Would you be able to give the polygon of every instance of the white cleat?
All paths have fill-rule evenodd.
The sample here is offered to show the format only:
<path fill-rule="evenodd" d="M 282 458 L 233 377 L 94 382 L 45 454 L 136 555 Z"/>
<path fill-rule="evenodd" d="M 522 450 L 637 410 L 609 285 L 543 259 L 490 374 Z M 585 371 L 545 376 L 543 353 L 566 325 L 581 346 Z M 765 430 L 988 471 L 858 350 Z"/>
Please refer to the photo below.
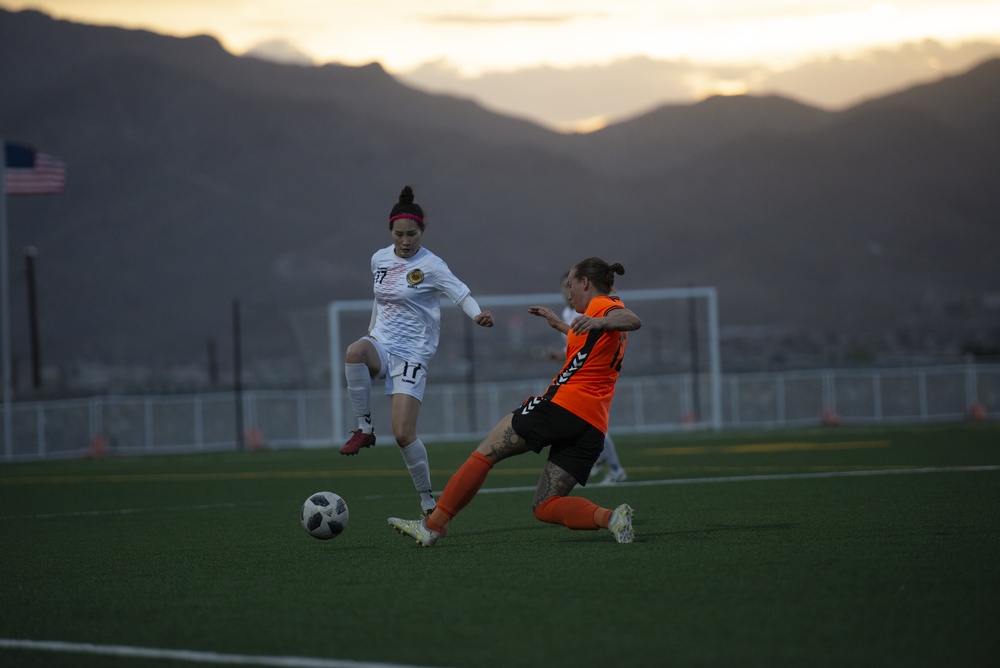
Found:
<path fill-rule="evenodd" d="M 612 533 L 618 543 L 632 543 L 634 536 L 632 522 L 633 510 L 628 504 L 622 504 L 613 510 L 609 520 L 609 524 L 608 528 Z"/>
<path fill-rule="evenodd" d="M 424 519 L 414 520 L 406 520 L 393 517 L 389 517 L 387 523 L 399 533 L 414 538 L 420 547 L 432 547 L 441 535 L 437 532 L 431 530 L 427 527 Z"/>

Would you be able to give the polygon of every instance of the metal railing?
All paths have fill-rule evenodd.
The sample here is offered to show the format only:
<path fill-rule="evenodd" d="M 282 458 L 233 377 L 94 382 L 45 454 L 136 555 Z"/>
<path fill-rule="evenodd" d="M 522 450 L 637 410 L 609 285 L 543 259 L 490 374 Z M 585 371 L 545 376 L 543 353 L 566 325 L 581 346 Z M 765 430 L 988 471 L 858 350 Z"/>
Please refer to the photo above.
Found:
<path fill-rule="evenodd" d="M 620 378 L 610 427 L 613 434 L 654 433 L 713 427 L 712 414 L 722 413 L 722 428 L 774 428 L 829 424 L 869 424 L 939 422 L 986 418 L 986 407 L 1000 407 L 1000 364 L 968 364 L 953 366 L 879 369 L 836 369 L 745 374 L 722 374 L 721 410 L 713 411 L 710 384 L 688 375 Z M 236 450 L 241 445 L 247 448 L 328 447 L 347 437 L 333 432 L 330 390 L 318 390 L 264 390 L 183 395 L 139 396 L 97 396 L 84 399 L 13 403 L 11 414 L 12 443 L 1 459 L 11 461 L 109 454 L 155 454 Z M 546 381 L 515 381 L 499 383 L 429 385 L 420 418 L 420 434 L 425 441 L 475 440 L 526 397 L 544 391 Z M 392 443 L 388 401 L 377 384 L 373 393 L 373 414 L 380 443 Z M 237 437 L 237 398 L 242 402 L 242 438 Z"/>

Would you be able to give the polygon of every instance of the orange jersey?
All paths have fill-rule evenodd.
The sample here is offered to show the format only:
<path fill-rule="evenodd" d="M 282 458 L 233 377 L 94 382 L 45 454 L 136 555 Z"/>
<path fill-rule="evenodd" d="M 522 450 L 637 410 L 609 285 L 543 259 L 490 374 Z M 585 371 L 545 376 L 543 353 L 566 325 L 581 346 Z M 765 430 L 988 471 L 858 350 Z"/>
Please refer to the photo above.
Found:
<path fill-rule="evenodd" d="M 545 398 L 575 414 L 603 432 L 607 433 L 610 407 L 617 379 L 621 368 L 627 340 L 627 332 L 595 330 L 583 334 L 567 333 L 567 359 L 565 365 L 544 394 Z M 597 318 L 602 317 L 610 311 L 625 307 L 619 297 L 597 296 L 592 299 L 587 308 L 585 315 Z"/>

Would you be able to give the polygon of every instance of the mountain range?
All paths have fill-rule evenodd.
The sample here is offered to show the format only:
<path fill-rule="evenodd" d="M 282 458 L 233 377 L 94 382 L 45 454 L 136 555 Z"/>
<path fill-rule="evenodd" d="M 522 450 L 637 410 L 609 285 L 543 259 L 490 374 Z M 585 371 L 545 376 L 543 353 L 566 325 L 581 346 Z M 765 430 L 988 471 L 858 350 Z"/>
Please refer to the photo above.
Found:
<path fill-rule="evenodd" d="M 394 79 L 379 66 L 290 65 L 231 55 L 209 36 L 183 38 L 55 20 L 36 11 L 0 12 L 0 133 L 66 160 L 68 185 L 59 196 L 8 198 L 9 247 L 14 274 L 11 311 L 14 356 L 28 356 L 27 313 L 21 252 L 35 247 L 41 344 L 49 363 L 175 364 L 203 358 L 206 338 L 227 339 L 234 298 L 252 315 L 321 308 L 332 299 L 370 299 L 369 257 L 388 242 L 387 215 L 403 185 L 411 184 L 429 217 L 425 241 L 478 295 L 552 291 L 557 274 L 592 254 L 625 264 L 621 289 L 714 285 L 720 293 L 720 320 L 725 327 L 821 332 L 893 341 L 916 352 L 953 352 L 962 344 L 996 346 L 1000 339 L 1000 60 L 988 60 L 966 72 L 831 113 L 775 96 L 714 97 L 692 105 L 670 105 L 590 134 L 563 134 L 488 111 L 469 100 L 421 92 Z M 275 330 L 268 346 L 280 352 L 287 332 Z"/>

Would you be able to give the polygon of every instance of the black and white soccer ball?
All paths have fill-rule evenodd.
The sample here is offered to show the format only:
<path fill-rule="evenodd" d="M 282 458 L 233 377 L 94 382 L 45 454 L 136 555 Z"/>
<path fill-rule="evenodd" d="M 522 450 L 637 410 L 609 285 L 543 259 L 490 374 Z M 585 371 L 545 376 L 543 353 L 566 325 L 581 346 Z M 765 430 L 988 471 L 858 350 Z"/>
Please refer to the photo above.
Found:
<path fill-rule="evenodd" d="M 302 505 L 300 517 L 301 524 L 306 531 L 315 538 L 324 540 L 333 538 L 341 534 L 347 527 L 349 515 L 348 507 L 344 499 L 335 493 L 327 491 L 321 491 L 310 495 Z"/>

